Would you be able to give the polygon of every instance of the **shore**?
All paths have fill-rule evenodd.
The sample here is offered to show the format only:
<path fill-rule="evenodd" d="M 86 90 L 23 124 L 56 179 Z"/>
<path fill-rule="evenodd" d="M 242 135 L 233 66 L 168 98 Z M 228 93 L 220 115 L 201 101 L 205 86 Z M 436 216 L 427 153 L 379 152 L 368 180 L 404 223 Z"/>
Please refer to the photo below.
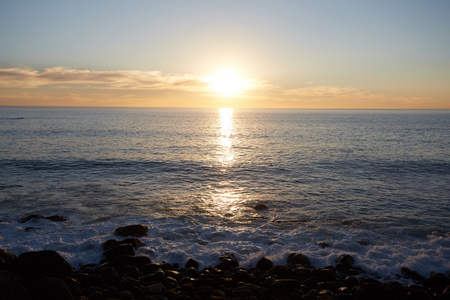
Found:
<path fill-rule="evenodd" d="M 450 299 L 450 279 L 447 274 L 437 273 L 425 278 L 416 272 L 406 269 L 402 269 L 403 276 L 415 283 L 407 286 L 397 282 L 383 282 L 365 275 L 363 271 L 353 265 L 354 259 L 349 255 L 342 255 L 337 258 L 336 264 L 323 268 L 314 267 L 305 255 L 296 252 L 289 255 L 285 264 L 274 265 L 272 261 L 264 257 L 259 260 L 253 269 L 242 269 L 234 253 L 225 253 L 219 259 L 217 265 L 199 269 L 199 263 L 191 257 L 183 266 L 166 262 L 152 262 L 148 256 L 135 256 L 135 250 L 144 245 L 138 238 L 146 235 L 148 228 L 143 225 L 132 225 L 115 229 L 115 236 L 124 238 L 107 240 L 103 244 L 103 259 L 96 264 L 91 264 L 75 269 L 56 252 L 51 250 L 23 253 L 17 256 L 0 249 L 0 299 L 28 300 L 41 299 L 70 299 L 85 300 L 118 299 L 122 300 L 135 299 L 176 299 L 180 300 L 201 299 L 339 299 Z"/>

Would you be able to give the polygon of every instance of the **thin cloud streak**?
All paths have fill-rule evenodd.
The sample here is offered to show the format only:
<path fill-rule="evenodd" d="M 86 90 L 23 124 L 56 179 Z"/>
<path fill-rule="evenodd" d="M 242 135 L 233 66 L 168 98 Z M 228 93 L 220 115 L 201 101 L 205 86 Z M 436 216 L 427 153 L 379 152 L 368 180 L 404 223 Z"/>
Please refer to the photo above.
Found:
<path fill-rule="evenodd" d="M 40 71 L 28 68 L 8 68 L 0 69 L 0 87 L 9 87 L 32 88 L 46 85 L 63 84 L 93 84 L 100 85 L 99 88 L 116 89 L 155 90 L 171 90 L 200 91 L 204 90 L 207 85 L 201 78 L 192 75 L 186 74 L 181 75 L 177 74 L 164 74 L 159 71 L 142 71 L 130 70 L 106 71 L 84 70 L 62 67 L 55 67 Z"/>

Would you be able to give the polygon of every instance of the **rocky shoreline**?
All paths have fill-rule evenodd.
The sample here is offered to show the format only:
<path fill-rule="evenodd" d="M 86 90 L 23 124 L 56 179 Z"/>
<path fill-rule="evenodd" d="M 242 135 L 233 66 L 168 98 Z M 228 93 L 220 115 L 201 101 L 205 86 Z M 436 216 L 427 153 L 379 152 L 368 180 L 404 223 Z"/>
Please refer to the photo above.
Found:
<path fill-rule="evenodd" d="M 300 253 L 293 253 L 289 255 L 285 264 L 275 265 L 268 259 L 263 257 L 257 263 L 255 268 L 249 269 L 239 268 L 239 262 L 233 253 L 226 253 L 221 256 L 217 265 L 199 269 L 199 264 L 193 257 L 182 266 L 165 262 L 152 262 L 148 256 L 135 256 L 135 250 L 144 245 L 138 238 L 147 234 L 148 227 L 141 225 L 131 225 L 115 229 L 115 236 L 125 237 L 121 240 L 114 239 L 103 242 L 103 260 L 96 264 L 87 265 L 76 270 L 55 251 L 49 250 L 23 253 L 17 256 L 0 249 L 0 300 L 12 299 L 17 300 L 58 299 L 95 300 L 110 299 L 128 300 L 137 299 L 154 300 L 173 299 L 181 300 L 226 299 L 319 299 L 323 300 L 380 299 L 450 299 L 450 279 L 447 274 L 435 273 L 426 279 L 416 272 L 406 269 L 402 270 L 403 275 L 415 281 L 414 285 L 405 286 L 397 282 L 384 282 L 364 276 L 362 271 L 353 265 L 354 259 L 349 255 L 342 255 L 337 258 L 336 265 L 323 268 L 312 266 L 308 258 Z"/>

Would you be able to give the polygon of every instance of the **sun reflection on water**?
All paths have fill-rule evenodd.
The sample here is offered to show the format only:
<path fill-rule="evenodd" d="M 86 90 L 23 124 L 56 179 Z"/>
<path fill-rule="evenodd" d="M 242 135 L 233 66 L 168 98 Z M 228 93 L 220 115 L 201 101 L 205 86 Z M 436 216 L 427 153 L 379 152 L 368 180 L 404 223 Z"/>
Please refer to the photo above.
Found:
<path fill-rule="evenodd" d="M 219 126 L 220 130 L 217 149 L 218 151 L 218 159 L 223 167 L 222 171 L 226 171 L 227 167 L 231 166 L 235 159 L 235 153 L 233 149 L 233 128 L 234 130 L 233 121 L 233 108 L 221 108 L 220 113 Z"/>
<path fill-rule="evenodd" d="M 242 201 L 241 192 L 235 181 L 227 176 L 236 159 L 236 155 L 234 145 L 236 142 L 236 136 L 234 132 L 234 127 L 233 108 L 221 108 L 219 111 L 216 151 L 216 161 L 220 166 L 220 173 L 223 174 L 223 179 L 215 188 L 211 195 L 210 202 L 207 209 L 211 216 L 235 220 L 239 219 L 242 209 Z"/>

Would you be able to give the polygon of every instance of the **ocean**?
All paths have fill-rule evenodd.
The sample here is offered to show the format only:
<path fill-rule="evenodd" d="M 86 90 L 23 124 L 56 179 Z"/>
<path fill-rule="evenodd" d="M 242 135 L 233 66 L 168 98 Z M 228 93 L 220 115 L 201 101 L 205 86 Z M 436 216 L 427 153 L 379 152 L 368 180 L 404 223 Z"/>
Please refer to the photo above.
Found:
<path fill-rule="evenodd" d="M 253 267 L 262 256 L 283 264 L 290 252 L 304 253 L 316 267 L 334 266 L 338 254 L 350 254 L 367 275 L 387 279 L 398 278 L 401 268 L 406 267 L 428 277 L 431 272 L 449 273 L 450 264 L 450 110 L 293 110 L 273 109 L 114 108 L 0 107 L 0 248 L 15 254 L 46 249 L 56 250 L 75 267 L 100 261 L 102 257 L 101 243 L 113 237 L 114 228 L 139 223 L 150 227 L 148 236 L 140 238 L 145 244 L 136 254 L 149 256 L 155 262 L 166 261 L 182 265 L 192 256 L 204 267 L 216 264 L 223 253 L 234 252 L 243 267 Z M 37 218 L 23 224 L 19 221 L 29 214 L 60 215 L 69 219 L 63 223 Z M 260 204 L 268 206 L 263 210 L 253 209 Z"/>

